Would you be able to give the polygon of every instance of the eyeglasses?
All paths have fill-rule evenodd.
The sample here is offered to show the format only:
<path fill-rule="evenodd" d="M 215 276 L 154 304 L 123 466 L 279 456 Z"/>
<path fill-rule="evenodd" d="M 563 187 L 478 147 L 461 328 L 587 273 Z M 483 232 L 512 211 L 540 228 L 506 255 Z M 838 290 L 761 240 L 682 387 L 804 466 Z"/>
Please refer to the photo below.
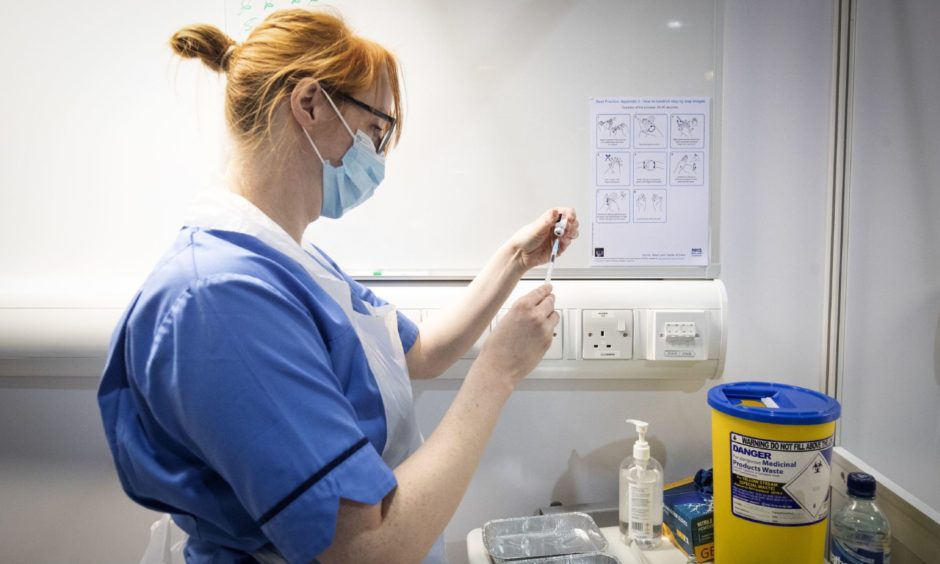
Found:
<path fill-rule="evenodd" d="M 386 129 L 377 137 L 373 136 L 373 142 L 378 153 L 385 153 L 397 125 L 397 119 L 359 100 L 341 92 L 333 94 L 338 98 L 347 102 L 367 112 L 388 122 Z"/>

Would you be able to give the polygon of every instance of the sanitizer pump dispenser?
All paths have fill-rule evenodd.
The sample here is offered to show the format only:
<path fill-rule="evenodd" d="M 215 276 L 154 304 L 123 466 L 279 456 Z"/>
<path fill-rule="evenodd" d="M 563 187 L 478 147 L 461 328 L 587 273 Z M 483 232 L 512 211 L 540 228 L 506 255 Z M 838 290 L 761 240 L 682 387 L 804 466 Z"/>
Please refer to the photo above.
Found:
<path fill-rule="evenodd" d="M 639 438 L 633 445 L 633 456 L 625 458 L 620 468 L 619 491 L 619 525 L 622 539 L 626 545 L 632 540 L 642 549 L 656 548 L 661 542 L 663 511 L 663 469 L 659 462 L 650 457 L 650 449 L 645 437 L 650 425 L 643 421 L 628 419 L 627 422 L 635 425 Z"/>

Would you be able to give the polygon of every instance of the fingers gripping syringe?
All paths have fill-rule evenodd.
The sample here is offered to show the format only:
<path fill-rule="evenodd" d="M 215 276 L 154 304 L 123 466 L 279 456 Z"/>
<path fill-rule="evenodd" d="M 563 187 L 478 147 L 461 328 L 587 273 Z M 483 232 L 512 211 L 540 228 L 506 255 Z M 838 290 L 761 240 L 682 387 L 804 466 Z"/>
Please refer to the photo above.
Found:
<path fill-rule="evenodd" d="M 550 283 L 554 266 L 558 251 L 560 238 L 564 235 L 567 225 L 567 218 L 565 218 L 563 214 L 559 214 L 559 218 L 554 227 L 553 232 L 556 238 L 553 242 L 549 265 L 547 269 L 545 282 L 546 284 Z"/>

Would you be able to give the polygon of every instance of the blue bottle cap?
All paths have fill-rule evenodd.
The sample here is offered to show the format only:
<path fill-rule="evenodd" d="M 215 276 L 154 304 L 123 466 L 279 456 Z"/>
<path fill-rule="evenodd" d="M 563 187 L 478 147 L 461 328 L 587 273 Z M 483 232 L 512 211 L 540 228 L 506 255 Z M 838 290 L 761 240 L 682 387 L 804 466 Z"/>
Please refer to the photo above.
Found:
<path fill-rule="evenodd" d="M 754 382 L 735 382 L 712 387 L 708 393 L 708 403 L 712 408 L 732 416 L 758 422 L 786 425 L 807 425 L 827 423 L 839 419 L 841 408 L 838 401 L 820 392 L 796 386 L 776 383 Z"/>
<path fill-rule="evenodd" d="M 875 499 L 877 484 L 874 478 L 869 474 L 861 472 L 850 472 L 847 478 L 847 490 L 850 495 L 865 499 Z"/>

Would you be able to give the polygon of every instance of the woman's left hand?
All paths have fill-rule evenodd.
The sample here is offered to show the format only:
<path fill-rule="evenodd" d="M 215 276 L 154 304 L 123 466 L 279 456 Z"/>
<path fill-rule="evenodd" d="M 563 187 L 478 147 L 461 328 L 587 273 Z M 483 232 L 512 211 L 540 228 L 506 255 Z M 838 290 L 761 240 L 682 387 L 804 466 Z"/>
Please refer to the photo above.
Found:
<path fill-rule="evenodd" d="M 549 261 L 552 247 L 555 238 L 554 227 L 561 215 L 567 218 L 567 225 L 564 233 L 559 242 L 559 256 L 564 252 L 574 239 L 578 237 L 579 225 L 576 214 L 573 208 L 552 208 L 536 220 L 520 229 L 512 238 L 510 243 L 517 253 L 523 267 L 527 270 L 545 263 Z"/>

